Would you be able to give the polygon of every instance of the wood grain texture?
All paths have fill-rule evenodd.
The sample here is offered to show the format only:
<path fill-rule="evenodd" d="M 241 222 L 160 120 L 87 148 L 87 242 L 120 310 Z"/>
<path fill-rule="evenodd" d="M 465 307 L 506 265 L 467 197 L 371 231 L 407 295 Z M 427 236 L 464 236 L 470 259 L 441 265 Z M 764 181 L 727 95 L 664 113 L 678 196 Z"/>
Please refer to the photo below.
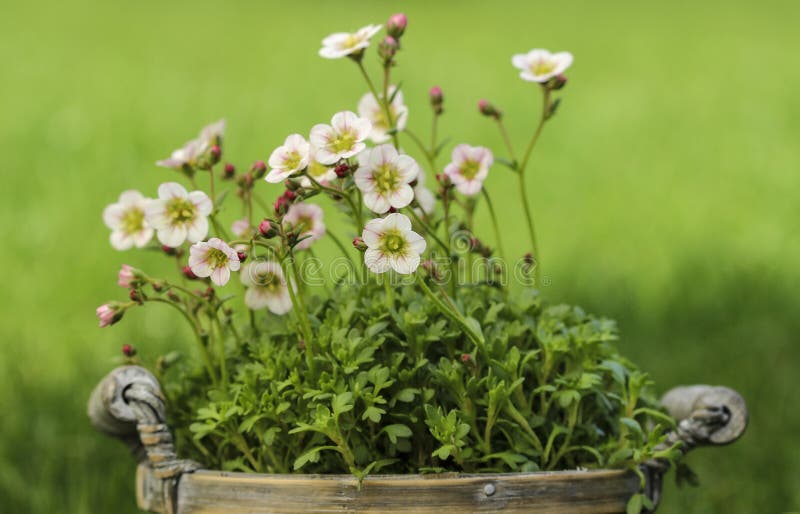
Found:
<path fill-rule="evenodd" d="M 619 470 L 577 471 L 507 474 L 461 475 L 396 475 L 372 476 L 365 479 L 359 491 L 357 480 L 348 475 L 262 475 L 201 470 L 181 476 L 177 489 L 177 514 L 261 514 L 357 512 L 362 513 L 394 513 L 398 512 L 421 513 L 486 513 L 490 512 L 572 514 L 592 513 L 596 514 L 624 512 L 628 498 L 638 490 L 639 482 L 634 474 Z M 146 488 L 149 479 L 142 475 L 136 484 L 140 507 L 157 508 L 158 499 L 147 499 L 148 495 L 158 494 L 156 490 Z M 147 474 L 147 468 L 140 469 L 140 474 Z"/>

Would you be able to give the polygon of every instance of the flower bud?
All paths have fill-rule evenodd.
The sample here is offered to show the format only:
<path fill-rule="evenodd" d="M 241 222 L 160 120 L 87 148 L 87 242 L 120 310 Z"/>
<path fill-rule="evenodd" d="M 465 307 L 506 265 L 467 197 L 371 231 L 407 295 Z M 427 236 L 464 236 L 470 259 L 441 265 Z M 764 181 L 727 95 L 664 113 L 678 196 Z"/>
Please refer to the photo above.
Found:
<path fill-rule="evenodd" d="M 269 239 L 275 237 L 277 234 L 277 230 L 269 220 L 265 219 L 261 221 L 258 227 L 258 230 L 262 237 Z"/>
<path fill-rule="evenodd" d="M 283 197 L 287 200 L 287 202 L 291 203 L 297 198 L 297 194 L 293 191 L 288 189 L 283 193 Z"/>
<path fill-rule="evenodd" d="M 161 245 L 161 250 L 167 255 L 171 256 L 175 256 L 177 252 L 177 248 L 168 246 L 166 245 Z"/>
<path fill-rule="evenodd" d="M 174 302 L 179 302 L 180 298 L 176 292 L 175 294 L 175 292 L 171 290 L 167 292 L 167 295 L 168 299 Z"/>
<path fill-rule="evenodd" d="M 291 178 L 287 178 L 284 182 L 284 184 L 288 191 L 297 191 L 297 190 L 302 188 L 302 186 L 299 181 Z"/>
<path fill-rule="evenodd" d="M 361 237 L 357 237 L 355 238 L 354 238 L 352 243 L 355 248 L 359 251 L 361 252 L 365 252 L 366 251 L 368 247 L 364 241 Z"/>
<path fill-rule="evenodd" d="M 197 275 L 193 272 L 190 266 L 187 265 L 182 268 L 182 272 L 185 277 L 190 280 L 194 280 L 198 279 Z"/>
<path fill-rule="evenodd" d="M 266 173 L 267 168 L 264 162 L 260 160 L 255 161 L 251 167 L 251 171 L 253 175 L 253 178 L 257 180 L 262 178 Z"/>
<path fill-rule="evenodd" d="M 388 35 L 398 40 L 403 34 L 407 26 L 407 16 L 402 13 L 397 13 L 390 16 L 386 24 L 386 31 Z"/>
<path fill-rule="evenodd" d="M 485 116 L 494 118 L 498 120 L 502 119 L 502 112 L 494 107 L 491 103 L 484 99 L 480 99 L 478 103 L 478 107 L 481 114 Z"/>
<path fill-rule="evenodd" d="M 275 200 L 273 207 L 275 212 L 277 216 L 281 217 L 281 216 L 285 215 L 288 210 L 289 203 L 284 195 L 282 195 Z"/>
<path fill-rule="evenodd" d="M 150 284 L 155 292 L 159 292 L 163 291 L 164 287 L 164 282 L 154 281 Z"/>
<path fill-rule="evenodd" d="M 426 259 L 421 263 L 421 267 L 429 274 L 429 276 L 435 280 L 439 280 L 440 278 L 439 270 L 435 262 L 431 259 Z"/>
<path fill-rule="evenodd" d="M 550 79 L 546 84 L 546 87 L 551 90 L 559 90 L 566 86 L 568 80 L 566 76 L 562 74 L 560 74 Z"/>
<path fill-rule="evenodd" d="M 437 181 L 443 188 L 447 189 L 453 186 L 452 181 L 448 175 L 443 173 L 440 174 L 436 174 L 435 177 Z"/>
<path fill-rule="evenodd" d="M 240 263 L 244 263 L 247 258 L 248 254 L 244 251 L 238 251 L 237 254 L 238 260 L 239 258 Z"/>
<path fill-rule="evenodd" d="M 234 178 L 236 170 L 234 165 L 230 163 L 226 163 L 224 166 L 223 170 L 223 174 L 222 176 L 223 180 L 230 180 Z"/>
<path fill-rule="evenodd" d="M 472 358 L 470 354 L 465 353 L 461 355 L 461 362 L 465 364 L 467 364 L 471 362 Z"/>
<path fill-rule="evenodd" d="M 129 298 L 133 301 L 138 303 L 142 303 L 142 299 L 141 295 L 139 291 L 135 289 L 131 289 L 129 292 Z"/>
<path fill-rule="evenodd" d="M 346 163 L 342 163 L 337 165 L 334 169 L 334 171 L 338 178 L 346 178 L 351 170 L 351 167 Z"/>
<path fill-rule="evenodd" d="M 118 284 L 120 287 L 127 288 L 136 287 L 144 278 L 142 272 L 124 263 L 118 273 Z"/>
<path fill-rule="evenodd" d="M 222 150 L 220 146 L 215 144 L 210 149 L 209 154 L 212 164 L 215 164 L 219 162 L 222 155 Z"/>
<path fill-rule="evenodd" d="M 393 37 L 389 35 L 384 38 L 378 45 L 378 53 L 382 60 L 386 63 L 390 63 L 396 54 L 399 47 L 398 41 Z"/>
<path fill-rule="evenodd" d="M 122 352 L 125 357 L 130 358 L 134 357 L 137 353 L 136 349 L 131 345 L 129 344 L 123 344 L 122 347 Z"/>
<path fill-rule="evenodd" d="M 436 115 L 442 114 L 443 110 L 443 91 L 439 86 L 435 86 L 430 89 L 429 95 L 431 107 Z"/>
<path fill-rule="evenodd" d="M 121 320 L 126 308 L 117 302 L 110 302 L 100 306 L 96 309 L 96 313 L 99 323 L 99 327 L 103 328 L 114 324 Z"/>

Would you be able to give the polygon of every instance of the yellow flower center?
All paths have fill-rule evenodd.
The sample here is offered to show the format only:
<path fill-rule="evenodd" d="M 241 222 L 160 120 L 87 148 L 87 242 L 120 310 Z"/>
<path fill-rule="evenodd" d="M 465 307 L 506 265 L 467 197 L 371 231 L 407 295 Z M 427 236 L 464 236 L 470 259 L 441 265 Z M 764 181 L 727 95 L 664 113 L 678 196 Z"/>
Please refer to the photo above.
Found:
<path fill-rule="evenodd" d="M 324 176 L 328 172 L 328 167 L 316 161 L 311 161 L 308 167 L 307 172 L 312 177 L 316 178 Z"/>
<path fill-rule="evenodd" d="M 281 281 L 277 274 L 267 271 L 257 274 L 255 282 L 258 287 L 265 288 L 271 292 L 275 292 L 281 288 Z"/>
<path fill-rule="evenodd" d="M 351 49 L 358 45 L 362 40 L 355 34 L 349 34 L 348 36 L 342 44 L 343 49 Z"/>
<path fill-rule="evenodd" d="M 353 146 L 356 141 L 356 135 L 351 131 L 347 131 L 342 133 L 337 133 L 336 137 L 331 140 L 329 144 L 332 150 L 336 153 L 343 152 L 351 150 Z"/>
<path fill-rule="evenodd" d="M 193 203 L 184 198 L 172 198 L 167 202 L 166 207 L 167 215 L 173 225 L 177 225 L 186 224 L 195 219 L 195 207 Z"/>
<path fill-rule="evenodd" d="M 122 230 L 125 234 L 132 234 L 142 230 L 145 216 L 143 211 L 138 208 L 131 208 L 125 212 L 121 220 Z"/>
<path fill-rule="evenodd" d="M 553 61 L 544 60 L 540 60 L 531 64 L 530 69 L 531 73 L 537 76 L 545 75 L 552 72 L 555 69 L 556 65 Z"/>
<path fill-rule="evenodd" d="M 393 164 L 385 164 L 373 170 L 373 176 L 376 188 L 379 194 L 384 195 L 395 191 L 396 188 L 399 181 L 399 176 L 398 171 Z"/>
<path fill-rule="evenodd" d="M 408 243 L 400 231 L 395 228 L 384 233 L 381 239 L 380 248 L 383 253 L 389 255 L 393 254 L 398 255 L 404 254 Z"/>
<path fill-rule="evenodd" d="M 470 181 L 477 175 L 480 170 L 480 166 L 479 162 L 472 160 L 468 160 L 464 162 L 461 168 L 461 174 Z"/>
<path fill-rule="evenodd" d="M 298 151 L 290 152 L 284 160 L 284 165 L 286 169 L 298 169 L 300 166 L 302 158 Z"/>
<path fill-rule="evenodd" d="M 213 269 L 220 268 L 226 266 L 229 260 L 228 256 L 224 252 L 220 250 L 215 248 L 210 248 L 208 255 L 208 261 L 210 265 Z"/>

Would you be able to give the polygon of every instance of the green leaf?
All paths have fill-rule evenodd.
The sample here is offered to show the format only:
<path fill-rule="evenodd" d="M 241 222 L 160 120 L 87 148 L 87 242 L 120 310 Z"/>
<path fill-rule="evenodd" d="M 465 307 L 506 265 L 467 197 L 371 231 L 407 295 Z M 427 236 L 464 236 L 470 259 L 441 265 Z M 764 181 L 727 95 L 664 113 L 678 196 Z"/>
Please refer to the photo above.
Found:
<path fill-rule="evenodd" d="M 304 453 L 295 460 L 293 466 L 294 470 L 296 471 L 302 468 L 306 464 L 310 462 L 315 463 L 319 461 L 319 452 L 326 450 L 338 450 L 337 446 L 320 446 L 311 449 Z"/>
<path fill-rule="evenodd" d="M 643 495 L 640 493 L 636 493 L 631 497 L 627 503 L 626 510 L 626 514 L 640 514 L 642 510 L 643 504 Z"/>
<path fill-rule="evenodd" d="M 332 402 L 332 411 L 335 417 L 336 417 L 353 409 L 353 396 L 352 392 L 347 392 L 341 393 L 335 396 Z"/>
<path fill-rule="evenodd" d="M 402 424 L 392 424 L 387 426 L 383 428 L 381 432 L 385 432 L 392 444 L 397 444 L 397 438 L 406 438 L 411 437 L 413 433 L 411 429 L 407 426 Z"/>

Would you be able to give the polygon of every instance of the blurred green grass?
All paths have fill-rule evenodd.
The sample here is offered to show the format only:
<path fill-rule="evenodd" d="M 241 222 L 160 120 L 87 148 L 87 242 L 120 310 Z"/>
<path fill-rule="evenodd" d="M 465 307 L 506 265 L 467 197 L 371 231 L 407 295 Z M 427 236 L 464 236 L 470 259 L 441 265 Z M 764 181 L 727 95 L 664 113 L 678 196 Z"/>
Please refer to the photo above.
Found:
<path fill-rule="evenodd" d="M 753 416 L 747 436 L 730 448 L 698 451 L 688 459 L 702 477 L 700 489 L 667 489 L 661 512 L 782 512 L 800 509 L 800 416 L 795 407 L 799 322 L 800 200 L 800 68 L 796 67 L 798 3 L 791 1 L 707 2 L 420 2 L 154 2 L 131 3 L 88 1 L 15 3 L 0 18 L 0 129 L 1 169 L 0 233 L 6 249 L 0 256 L 4 277 L 0 303 L 0 506 L 2 512 L 134 512 L 133 465 L 122 446 L 92 432 L 83 411 L 90 389 L 113 364 L 122 342 L 133 342 L 148 356 L 180 344 L 187 334 L 165 311 L 135 312 L 111 330 L 96 330 L 93 307 L 120 295 L 114 277 L 122 261 L 158 272 L 168 268 L 156 255 L 111 251 L 99 213 L 122 189 L 134 187 L 152 195 L 158 183 L 175 177 L 152 165 L 208 122 L 225 115 L 229 123 L 226 151 L 239 166 L 266 157 L 288 132 L 302 132 L 343 108 L 354 108 L 364 89 L 351 64 L 317 58 L 318 41 L 327 33 L 381 21 L 397 9 L 407 12 L 411 21 L 398 69 L 411 110 L 410 127 L 428 133 L 427 89 L 436 83 L 445 90 L 447 114 L 441 127 L 457 141 L 483 142 L 503 154 L 495 128 L 475 113 L 476 99 L 486 96 L 505 109 L 515 145 L 524 144 L 539 102 L 533 87 L 517 79 L 509 55 L 536 47 L 571 50 L 576 56 L 561 112 L 548 128 L 534 157 L 531 185 L 550 299 L 578 304 L 618 319 L 624 335 L 619 347 L 655 377 L 661 391 L 678 384 L 703 382 L 733 386 L 747 398 Z M 513 178 L 498 166 L 486 182 L 499 205 L 509 253 L 525 250 Z"/>

